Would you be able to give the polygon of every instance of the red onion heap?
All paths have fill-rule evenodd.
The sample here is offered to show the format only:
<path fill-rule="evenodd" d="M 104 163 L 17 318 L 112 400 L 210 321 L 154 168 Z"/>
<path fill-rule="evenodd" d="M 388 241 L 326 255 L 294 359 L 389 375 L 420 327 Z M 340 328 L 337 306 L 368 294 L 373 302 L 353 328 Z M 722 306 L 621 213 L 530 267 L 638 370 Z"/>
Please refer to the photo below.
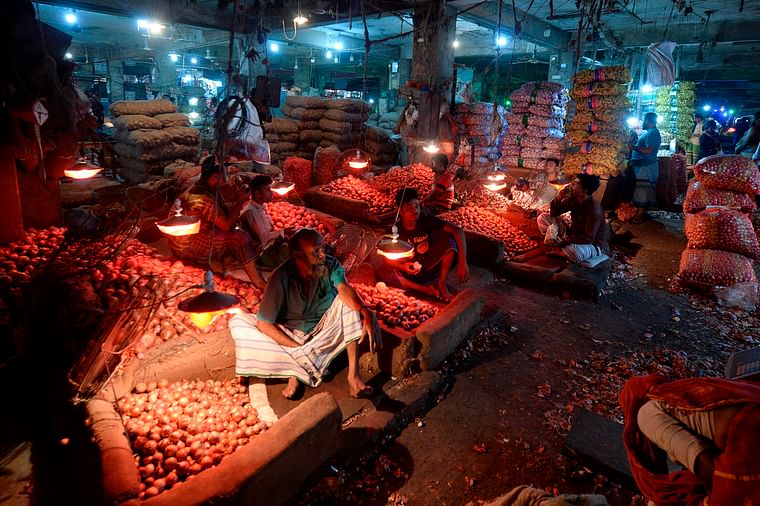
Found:
<path fill-rule="evenodd" d="M 474 207 L 463 207 L 456 210 L 442 214 L 441 218 L 466 230 L 477 232 L 502 242 L 504 246 L 507 257 L 512 257 L 535 248 L 539 245 L 521 231 L 511 225 L 503 218 L 487 210 Z"/>
<path fill-rule="evenodd" d="M 405 294 L 403 290 L 386 286 L 381 282 L 374 286 L 359 284 L 352 285 L 365 303 L 372 309 L 376 311 L 378 318 L 390 327 L 398 326 L 410 331 L 432 317 L 438 312 L 438 308 L 432 305 Z"/>
<path fill-rule="evenodd" d="M 247 389 L 235 380 L 217 381 L 186 381 L 170 383 L 165 379 L 155 383 L 138 383 L 133 392 L 118 401 L 118 409 L 122 414 L 141 479 L 139 498 L 146 499 L 155 496 L 200 473 L 204 470 L 214 467 L 269 427 L 258 419 L 256 411 L 249 403 Z"/>
<path fill-rule="evenodd" d="M 330 232 L 326 223 L 320 219 L 318 215 L 304 207 L 291 204 L 287 202 L 274 202 L 265 204 L 265 208 L 272 220 L 275 229 L 298 228 L 307 227 L 316 229 L 328 240 Z"/>

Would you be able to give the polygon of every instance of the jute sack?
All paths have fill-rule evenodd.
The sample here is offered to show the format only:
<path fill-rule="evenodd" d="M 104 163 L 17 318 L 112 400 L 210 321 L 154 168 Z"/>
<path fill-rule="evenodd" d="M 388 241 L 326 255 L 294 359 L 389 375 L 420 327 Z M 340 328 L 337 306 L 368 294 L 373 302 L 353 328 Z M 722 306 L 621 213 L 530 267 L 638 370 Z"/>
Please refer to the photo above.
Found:
<path fill-rule="evenodd" d="M 154 116 L 159 114 L 172 113 L 177 111 L 176 105 L 169 101 L 164 99 L 158 100 L 134 100 L 136 101 L 123 100 L 115 102 L 109 107 L 109 114 L 113 119 L 123 115 L 139 115 Z"/>
<path fill-rule="evenodd" d="M 189 119 L 187 115 L 183 113 L 167 113 L 154 116 L 154 119 L 161 121 L 163 128 L 172 127 L 189 127 L 191 124 Z"/>
<path fill-rule="evenodd" d="M 133 115 L 126 115 L 118 117 L 113 120 L 114 127 L 118 130 L 156 129 L 160 129 L 164 126 L 161 121 L 146 115 L 135 114 Z"/>
<path fill-rule="evenodd" d="M 348 112 L 338 109 L 328 109 L 324 114 L 324 118 L 338 122 L 350 123 L 359 124 L 363 124 L 366 120 L 366 115 L 355 113 Z"/>

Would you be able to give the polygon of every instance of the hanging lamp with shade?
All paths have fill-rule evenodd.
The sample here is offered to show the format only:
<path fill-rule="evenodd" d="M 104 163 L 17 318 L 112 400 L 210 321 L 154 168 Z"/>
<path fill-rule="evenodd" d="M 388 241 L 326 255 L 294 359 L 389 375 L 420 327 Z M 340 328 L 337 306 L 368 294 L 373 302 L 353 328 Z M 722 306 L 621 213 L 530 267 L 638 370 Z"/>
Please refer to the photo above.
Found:
<path fill-rule="evenodd" d="M 93 177 L 103 171 L 103 168 L 92 164 L 84 159 L 80 159 L 74 166 L 69 169 L 64 170 L 64 175 L 67 177 L 78 180 L 88 179 Z"/>
<path fill-rule="evenodd" d="M 351 156 L 347 159 L 347 163 L 350 168 L 355 170 L 362 171 L 366 170 L 370 166 L 371 160 L 370 156 L 364 151 L 358 148 L 356 149 L 351 149 Z"/>
<path fill-rule="evenodd" d="M 391 229 L 391 234 L 387 235 L 377 243 L 377 253 L 389 260 L 393 261 L 406 258 L 410 258 L 414 256 L 414 247 L 409 243 L 399 239 L 398 226 L 398 221 L 401 207 L 406 188 L 404 188 L 397 210 L 397 213 Z"/>
<path fill-rule="evenodd" d="M 285 196 L 293 190 L 295 189 L 295 184 L 291 182 L 280 179 L 273 182 L 270 187 L 273 193 L 281 197 Z"/>
<path fill-rule="evenodd" d="M 188 216 L 182 214 L 182 208 L 180 199 L 176 199 L 171 209 L 174 215 L 156 223 L 157 228 L 164 234 L 177 237 L 197 234 L 200 230 L 201 220 L 196 216 Z"/>
<path fill-rule="evenodd" d="M 428 153 L 433 154 L 437 153 L 441 150 L 440 149 L 439 145 L 434 140 L 430 140 L 424 147 L 423 145 L 423 150 Z"/>
<path fill-rule="evenodd" d="M 506 180 L 507 176 L 506 172 L 500 169 L 499 165 L 496 164 L 493 170 L 487 174 L 483 182 L 483 187 L 493 192 L 498 192 L 504 190 L 507 186 Z"/>
<path fill-rule="evenodd" d="M 204 275 L 204 281 L 201 285 L 197 285 L 196 288 L 202 288 L 204 291 L 198 295 L 182 301 L 177 305 L 179 310 L 187 313 L 195 325 L 202 330 L 206 328 L 219 316 L 228 312 L 234 307 L 239 304 L 239 298 L 234 295 L 226 294 L 215 291 L 215 286 L 212 271 L 206 271 Z"/>

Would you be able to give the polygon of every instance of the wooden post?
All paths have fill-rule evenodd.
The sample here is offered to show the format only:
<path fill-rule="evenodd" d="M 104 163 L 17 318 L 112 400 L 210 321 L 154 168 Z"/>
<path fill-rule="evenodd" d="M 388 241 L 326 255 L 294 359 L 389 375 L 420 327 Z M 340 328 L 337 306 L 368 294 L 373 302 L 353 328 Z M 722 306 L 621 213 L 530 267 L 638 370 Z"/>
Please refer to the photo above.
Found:
<path fill-rule="evenodd" d="M 0 244 L 5 244 L 23 238 L 24 232 L 21 202 L 18 183 L 18 176 L 14 158 L 9 151 L 13 151 L 7 147 L 0 151 L 0 217 Z"/>

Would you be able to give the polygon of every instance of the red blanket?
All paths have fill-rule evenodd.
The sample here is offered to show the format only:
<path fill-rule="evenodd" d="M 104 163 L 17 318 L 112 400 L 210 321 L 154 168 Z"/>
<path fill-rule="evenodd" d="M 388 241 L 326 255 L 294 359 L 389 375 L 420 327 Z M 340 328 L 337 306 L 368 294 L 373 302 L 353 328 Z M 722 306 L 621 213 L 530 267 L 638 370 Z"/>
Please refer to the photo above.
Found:
<path fill-rule="evenodd" d="M 713 378 L 694 378 L 672 381 L 658 374 L 629 379 L 621 393 L 620 400 L 625 416 L 624 440 L 632 473 L 642 493 L 659 506 L 694 505 L 704 504 L 709 496 L 709 506 L 760 505 L 760 444 L 760 384 Z M 638 428 L 637 415 L 640 408 L 650 399 L 659 400 L 675 408 L 699 410 L 707 410 L 722 406 L 746 403 L 746 407 L 735 416 L 728 431 L 728 440 L 724 451 L 716 460 L 711 493 L 707 490 L 694 474 L 687 470 L 667 474 L 666 453 L 649 440 Z"/>

